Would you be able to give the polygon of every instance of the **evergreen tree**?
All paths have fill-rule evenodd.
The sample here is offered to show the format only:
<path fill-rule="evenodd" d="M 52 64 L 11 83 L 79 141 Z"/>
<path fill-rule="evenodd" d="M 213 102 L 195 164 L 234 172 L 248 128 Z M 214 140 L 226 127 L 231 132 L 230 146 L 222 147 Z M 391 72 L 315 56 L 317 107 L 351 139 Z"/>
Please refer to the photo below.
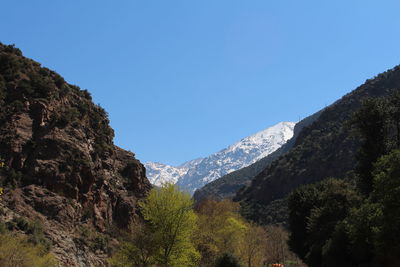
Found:
<path fill-rule="evenodd" d="M 370 99 L 365 100 L 361 108 L 353 115 L 353 122 L 357 128 L 358 132 L 361 136 L 363 140 L 362 145 L 358 153 L 358 165 L 356 169 L 359 179 L 359 188 L 366 196 L 372 191 L 372 175 L 373 165 L 380 156 L 384 155 L 387 151 L 387 146 L 388 142 L 387 138 L 388 122 L 388 114 L 387 101 L 383 99 L 374 99 L 370 98 Z"/>

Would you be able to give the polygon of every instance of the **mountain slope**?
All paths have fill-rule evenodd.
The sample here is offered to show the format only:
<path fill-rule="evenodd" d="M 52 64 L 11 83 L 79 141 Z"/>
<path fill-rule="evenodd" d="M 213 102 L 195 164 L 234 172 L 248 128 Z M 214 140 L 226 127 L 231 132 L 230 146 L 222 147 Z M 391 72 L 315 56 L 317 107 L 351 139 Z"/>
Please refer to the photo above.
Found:
<path fill-rule="evenodd" d="M 269 166 L 270 163 L 284 154 L 292 148 L 300 131 L 305 127 L 309 125 L 317 119 L 321 112 L 318 112 L 313 115 L 306 118 L 297 123 L 294 128 L 294 135 L 290 140 L 277 150 L 265 157 L 248 166 L 225 175 L 215 180 L 196 190 L 193 197 L 196 201 L 200 201 L 203 199 L 214 199 L 221 200 L 227 198 L 233 198 L 241 188 L 250 184 L 251 180 L 255 177 L 262 171 Z"/>
<path fill-rule="evenodd" d="M 59 260 L 61 266 L 106 266 L 107 240 L 111 239 L 113 229 L 125 228 L 132 219 L 138 218 L 136 206 L 137 201 L 145 197 L 151 186 L 145 175 L 145 169 L 132 153 L 115 146 L 113 142 L 114 131 L 110 128 L 106 111 L 93 103 L 89 93 L 65 82 L 60 75 L 23 56 L 20 50 L 12 46 L 8 46 L 0 44 L 0 161 L 4 163 L 0 168 L 0 186 L 5 189 L 0 202 L 0 222 L 5 223 L 10 230 L 26 231 L 26 225 L 40 225 L 39 229 L 43 229 L 43 241 L 51 245 L 50 249 Z"/>
<path fill-rule="evenodd" d="M 189 169 L 193 168 L 204 159 L 199 158 L 184 163 L 177 167 L 169 165 L 156 162 L 148 162 L 144 164 L 147 172 L 146 173 L 151 183 L 157 186 L 161 186 L 165 183 L 177 183 L 177 181 L 189 171 Z"/>
<path fill-rule="evenodd" d="M 282 122 L 271 127 L 243 139 L 227 148 L 220 151 L 205 158 L 191 161 L 178 167 L 173 167 L 166 165 L 163 166 L 155 163 L 146 163 L 150 181 L 170 181 L 174 182 L 183 189 L 191 193 L 206 184 L 226 174 L 249 165 L 270 154 L 287 142 L 293 135 L 293 130 L 295 123 L 289 122 Z M 177 177 L 181 171 L 185 174 L 177 178 Z"/>
<path fill-rule="evenodd" d="M 329 177 L 335 177 L 339 178 L 352 177 L 350 171 L 354 169 L 356 161 L 355 156 L 361 141 L 351 136 L 352 128 L 350 120 L 352 113 L 358 109 L 363 99 L 367 97 L 377 97 L 387 95 L 392 91 L 400 89 L 400 66 L 377 76 L 343 97 L 323 111 L 317 120 L 300 132 L 292 149 L 282 157 L 276 160 L 254 178 L 250 186 L 240 191 L 235 199 L 243 202 L 244 212 L 248 218 L 261 222 L 267 223 L 269 208 L 279 200 L 284 198 L 294 189 L 302 185 L 319 181 Z"/>

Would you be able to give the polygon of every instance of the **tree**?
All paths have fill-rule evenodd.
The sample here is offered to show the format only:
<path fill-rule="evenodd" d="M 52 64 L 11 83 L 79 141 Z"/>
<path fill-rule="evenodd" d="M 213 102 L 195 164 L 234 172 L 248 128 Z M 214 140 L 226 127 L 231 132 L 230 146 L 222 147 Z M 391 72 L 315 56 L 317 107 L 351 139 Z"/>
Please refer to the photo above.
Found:
<path fill-rule="evenodd" d="M 376 233 L 375 246 L 376 251 L 375 252 L 378 260 L 383 260 L 382 264 L 388 264 L 388 266 L 398 265 L 400 262 L 400 183 L 400 150 L 394 150 L 391 153 L 380 158 L 376 165 L 373 173 L 374 177 L 373 191 L 369 202 L 375 203 L 376 208 L 379 218 L 375 220 L 375 224 L 372 229 Z"/>
<path fill-rule="evenodd" d="M 237 258 L 234 256 L 230 254 L 223 254 L 218 260 L 215 266 L 216 267 L 243 267 L 239 262 Z"/>
<path fill-rule="evenodd" d="M 154 236 L 147 225 L 142 222 L 133 222 L 128 226 L 127 240 L 123 242 L 116 252 L 109 260 L 110 264 L 114 267 L 146 267 L 151 266 L 154 262 L 154 258 L 157 247 L 154 238 Z"/>
<path fill-rule="evenodd" d="M 359 182 L 358 187 L 366 196 L 372 191 L 372 176 L 373 164 L 377 161 L 379 157 L 383 155 L 387 152 L 388 138 L 388 110 L 387 106 L 388 102 L 384 99 L 373 99 L 371 98 L 364 101 L 362 106 L 353 116 L 353 122 L 357 128 L 359 134 L 363 140 L 362 145 L 357 155 L 358 163 L 356 170 L 359 177 Z"/>
<path fill-rule="evenodd" d="M 239 257 L 241 252 L 240 249 L 248 228 L 247 224 L 239 214 L 240 205 L 229 200 L 216 201 L 214 200 L 204 200 L 197 206 L 198 222 L 199 227 L 196 236 L 196 244 L 202 256 L 201 262 L 201 266 L 214 266 L 215 263 L 218 256 L 225 254 L 233 255 Z"/>
<path fill-rule="evenodd" d="M 334 232 L 338 224 L 348 216 L 352 208 L 360 205 L 361 199 L 351 185 L 342 180 L 328 179 L 319 183 L 301 187 L 289 196 L 290 226 L 292 232 L 289 239 L 289 245 L 292 250 L 299 255 L 301 259 L 311 267 L 316 266 L 324 266 L 324 255 L 330 253 L 325 249 L 330 243 Z M 337 255 L 337 257 L 344 257 L 344 255 Z"/>
<path fill-rule="evenodd" d="M 247 228 L 244 236 L 242 241 L 240 245 L 240 257 L 247 267 L 255 267 L 262 266 L 265 259 L 265 254 L 267 250 L 266 246 L 267 244 L 267 234 L 263 227 L 254 224 L 250 224 Z"/>
<path fill-rule="evenodd" d="M 192 209 L 193 203 L 189 195 L 178 190 L 176 186 L 172 184 L 167 184 L 161 188 L 151 190 L 147 199 L 143 201 L 139 202 L 144 219 L 148 222 L 157 248 L 155 255 L 155 260 L 159 265 L 164 267 L 183 266 L 193 266 L 198 261 L 199 255 L 192 242 L 193 235 L 196 228 L 196 215 Z"/>
<path fill-rule="evenodd" d="M 393 140 L 394 139 L 395 141 L 393 145 L 391 146 L 395 149 L 399 149 L 400 147 L 400 91 L 396 91 L 390 96 L 389 101 L 389 105 L 388 112 L 394 129 L 393 131 L 395 132 Z"/>
<path fill-rule="evenodd" d="M 283 263 L 287 260 L 291 260 L 298 261 L 294 254 L 290 251 L 287 243 L 288 239 L 288 233 L 286 229 L 281 226 L 273 225 L 269 225 L 265 227 L 265 229 L 267 238 L 266 242 L 265 253 L 265 261 L 268 263 Z"/>

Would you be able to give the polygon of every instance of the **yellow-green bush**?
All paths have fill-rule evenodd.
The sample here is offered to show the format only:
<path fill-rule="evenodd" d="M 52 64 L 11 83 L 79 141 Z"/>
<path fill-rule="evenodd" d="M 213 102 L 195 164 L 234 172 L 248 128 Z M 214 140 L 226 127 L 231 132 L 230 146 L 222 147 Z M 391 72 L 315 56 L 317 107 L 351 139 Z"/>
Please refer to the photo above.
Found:
<path fill-rule="evenodd" d="M 46 249 L 41 245 L 33 245 L 28 242 L 27 238 L 13 234 L 9 233 L 0 234 L 0 266 L 5 267 L 48 267 L 57 266 L 57 262 L 54 256 L 50 253 L 46 252 Z"/>

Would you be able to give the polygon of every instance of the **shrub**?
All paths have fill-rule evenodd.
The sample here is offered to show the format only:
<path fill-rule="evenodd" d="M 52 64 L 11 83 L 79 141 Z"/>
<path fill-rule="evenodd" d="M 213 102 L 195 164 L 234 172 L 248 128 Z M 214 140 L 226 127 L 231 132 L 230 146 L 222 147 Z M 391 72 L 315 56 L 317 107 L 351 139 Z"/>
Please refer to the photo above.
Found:
<path fill-rule="evenodd" d="M 16 266 L 21 267 L 50 267 L 58 265 L 56 260 L 54 256 L 46 251 L 41 245 L 34 245 L 30 244 L 26 238 L 21 236 L 14 235 L 9 233 L 0 235 L 0 266 L 5 267 L 12 267 Z"/>
<path fill-rule="evenodd" d="M 23 110 L 24 106 L 24 105 L 21 101 L 17 100 L 16 100 L 12 102 L 11 105 L 12 108 L 14 112 L 19 112 Z"/>
<path fill-rule="evenodd" d="M 239 262 L 233 255 L 229 254 L 225 254 L 222 256 L 217 260 L 216 267 L 243 267 Z"/>
<path fill-rule="evenodd" d="M 42 249 L 47 252 L 51 249 L 51 244 L 49 240 L 44 236 L 43 227 L 40 221 L 31 221 L 26 219 L 22 217 L 18 217 L 16 218 L 15 218 L 11 221 L 6 223 L 7 226 L 9 230 L 18 230 L 22 231 L 26 234 L 28 235 L 27 240 L 29 242 L 35 245 L 41 245 Z"/>

